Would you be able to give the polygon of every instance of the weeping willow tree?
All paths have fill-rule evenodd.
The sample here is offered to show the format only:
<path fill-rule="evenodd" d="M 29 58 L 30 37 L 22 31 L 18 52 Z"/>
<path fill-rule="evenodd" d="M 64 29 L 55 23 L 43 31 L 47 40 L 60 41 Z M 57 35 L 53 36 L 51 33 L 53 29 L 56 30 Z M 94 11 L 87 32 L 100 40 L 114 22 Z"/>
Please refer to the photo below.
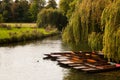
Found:
<path fill-rule="evenodd" d="M 75 11 L 72 16 L 70 20 L 68 25 L 63 32 L 63 41 L 70 42 L 75 42 L 76 44 L 80 43 L 84 43 L 88 42 L 88 35 L 92 33 L 92 32 L 96 32 L 97 33 L 101 32 L 100 25 L 101 27 L 101 16 L 102 12 L 104 9 L 110 2 L 109 0 L 83 0 L 81 1 L 82 0 L 78 1 L 76 6 Z"/>
<path fill-rule="evenodd" d="M 114 0 L 112 3 L 105 8 L 102 14 L 101 21 L 102 26 L 104 31 L 103 44 L 104 44 L 103 47 L 103 51 L 105 55 L 109 60 L 111 59 L 117 61 L 119 61 L 120 59 L 120 0 Z"/>

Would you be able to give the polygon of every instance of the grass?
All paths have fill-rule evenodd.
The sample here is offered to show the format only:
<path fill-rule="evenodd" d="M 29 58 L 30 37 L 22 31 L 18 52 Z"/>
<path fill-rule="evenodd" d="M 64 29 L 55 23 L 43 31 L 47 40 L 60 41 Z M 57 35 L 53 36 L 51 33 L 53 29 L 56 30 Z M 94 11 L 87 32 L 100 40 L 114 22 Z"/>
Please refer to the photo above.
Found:
<path fill-rule="evenodd" d="M 0 43 L 10 43 L 15 42 L 26 41 L 30 40 L 41 39 L 45 37 L 50 36 L 57 33 L 57 30 L 55 29 L 47 30 L 42 28 L 32 27 L 26 27 L 31 24 L 26 25 L 28 24 L 25 25 L 27 26 L 19 26 L 21 27 L 16 26 L 18 27 L 7 25 L 8 26 L 4 25 L 0 25 Z M 11 23 L 11 25 L 16 25 L 12 23 Z"/>

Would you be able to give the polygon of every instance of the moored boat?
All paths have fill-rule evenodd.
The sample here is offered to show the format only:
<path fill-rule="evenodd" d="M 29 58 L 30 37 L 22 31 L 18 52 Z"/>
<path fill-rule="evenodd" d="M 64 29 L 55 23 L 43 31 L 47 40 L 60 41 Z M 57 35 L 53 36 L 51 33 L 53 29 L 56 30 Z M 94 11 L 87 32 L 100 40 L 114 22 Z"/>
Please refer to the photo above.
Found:
<path fill-rule="evenodd" d="M 52 60 L 54 59 L 54 60 L 58 62 L 58 65 L 66 67 L 71 68 L 78 70 L 80 70 L 86 72 L 91 72 L 89 73 L 96 72 L 100 72 L 109 71 L 113 70 L 120 69 L 120 64 L 115 63 L 111 62 L 109 62 L 105 59 L 104 59 L 103 55 L 104 56 L 102 53 L 96 52 L 84 52 L 80 51 L 76 52 L 70 51 L 68 52 L 57 52 L 49 54 L 45 54 L 46 57 Z"/>

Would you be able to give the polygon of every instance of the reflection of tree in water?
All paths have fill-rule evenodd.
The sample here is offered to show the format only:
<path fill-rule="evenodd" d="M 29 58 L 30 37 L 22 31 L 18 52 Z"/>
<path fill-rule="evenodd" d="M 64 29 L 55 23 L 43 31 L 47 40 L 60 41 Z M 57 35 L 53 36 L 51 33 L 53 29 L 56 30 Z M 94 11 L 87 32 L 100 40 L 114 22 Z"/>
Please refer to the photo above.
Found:
<path fill-rule="evenodd" d="M 86 73 L 79 71 L 73 70 L 71 69 L 65 77 L 64 75 L 64 80 L 120 80 L 120 71 L 107 72 L 101 73 L 93 73 L 89 74 L 91 73 Z"/>
<path fill-rule="evenodd" d="M 68 51 L 72 50 L 70 48 L 66 43 L 62 42 L 61 47 L 62 50 Z"/>
<path fill-rule="evenodd" d="M 53 40 L 51 41 L 56 40 L 54 41 L 62 39 L 61 38 L 61 36 L 59 35 L 55 35 L 57 36 L 52 36 L 41 39 L 35 40 L 30 40 L 26 41 L 16 42 L 12 43 L 0 44 L 0 48 L 1 46 L 4 47 L 2 46 L 6 47 L 10 46 L 8 47 L 14 47 L 19 46 L 17 45 L 24 46 L 30 44 L 38 45 L 38 43 L 39 43 L 46 40 Z"/>
<path fill-rule="evenodd" d="M 75 51 L 91 51 L 91 49 L 88 45 L 88 44 L 84 42 L 82 43 L 77 43 L 79 44 L 74 43 L 70 42 L 72 43 L 68 43 L 68 45 L 70 48 L 70 50 Z"/>

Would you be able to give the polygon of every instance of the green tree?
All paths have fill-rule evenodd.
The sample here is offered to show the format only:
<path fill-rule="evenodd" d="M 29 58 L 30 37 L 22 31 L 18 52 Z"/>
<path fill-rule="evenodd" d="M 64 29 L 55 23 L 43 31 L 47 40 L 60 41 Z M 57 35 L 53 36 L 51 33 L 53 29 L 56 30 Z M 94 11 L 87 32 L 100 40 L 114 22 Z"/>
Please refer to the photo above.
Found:
<path fill-rule="evenodd" d="M 76 44 L 81 43 L 88 43 L 88 38 L 89 34 L 93 33 L 91 32 L 95 32 L 97 33 L 101 32 L 101 16 L 102 12 L 106 6 L 107 5 L 110 3 L 109 0 L 88 0 L 90 1 L 86 0 L 81 0 L 83 1 L 79 1 L 76 5 L 75 10 L 73 13 L 73 14 L 70 19 L 69 22 L 68 26 L 66 28 L 63 33 L 63 41 L 70 42 L 75 42 Z M 69 38 L 66 38 L 67 37 Z"/>
<path fill-rule="evenodd" d="M 15 22 L 17 21 L 19 13 L 18 11 L 19 5 L 19 1 L 17 0 L 14 1 L 16 2 L 12 3 L 11 7 L 12 19 L 11 20 Z"/>
<path fill-rule="evenodd" d="M 35 0 L 31 3 L 30 8 L 31 17 L 32 21 L 36 21 L 37 17 L 38 16 L 36 16 L 39 10 L 38 2 L 39 1 Z"/>
<path fill-rule="evenodd" d="M 45 6 L 45 0 L 35 0 L 31 3 L 30 7 L 30 11 L 29 9 L 31 15 L 31 19 L 34 21 L 36 21 L 38 12 Z"/>
<path fill-rule="evenodd" d="M 15 22 L 27 22 L 27 19 L 29 21 L 28 17 L 29 15 L 29 6 L 28 1 L 24 0 L 18 1 L 16 0 L 13 4 L 12 2 L 11 9 L 12 15 L 12 19 L 11 20 Z"/>
<path fill-rule="evenodd" d="M 60 7 L 60 11 L 69 18 L 71 17 L 73 12 L 74 12 L 75 8 L 76 3 L 77 5 L 78 0 L 60 0 L 59 7 Z"/>
<path fill-rule="evenodd" d="M 66 26 L 67 22 L 67 18 L 64 16 L 58 11 L 54 9 L 50 8 L 48 9 L 44 9 L 41 11 L 40 12 L 38 15 L 37 22 L 38 26 L 41 27 L 49 27 L 47 26 L 51 27 L 55 27 L 59 29 L 57 30 L 61 30 Z"/>
<path fill-rule="evenodd" d="M 10 20 L 11 16 L 11 9 L 10 8 L 11 4 L 9 0 L 3 0 L 1 3 L 0 9 L 0 13 L 1 13 L 4 19 L 4 21 L 8 22 Z"/>
<path fill-rule="evenodd" d="M 75 8 L 75 12 L 73 12 L 73 14 L 69 21 L 69 23 L 65 29 L 63 33 L 63 41 L 69 42 L 73 42 L 79 44 L 77 43 L 82 43 L 84 42 L 88 43 L 92 50 L 101 50 L 103 46 L 103 50 L 105 57 L 107 57 L 109 60 L 120 61 L 120 27 L 120 5 L 120 0 L 82 0 L 77 4 Z"/>
<path fill-rule="evenodd" d="M 46 8 L 51 8 L 56 9 L 57 8 L 57 4 L 55 0 L 49 0 L 47 5 Z"/>
<path fill-rule="evenodd" d="M 120 17 L 120 0 L 113 0 L 115 1 L 111 2 L 111 4 L 106 7 L 103 12 L 102 15 L 101 21 L 102 27 L 104 31 L 103 44 L 104 44 L 103 47 L 103 51 L 105 55 L 109 60 L 111 59 L 116 61 L 120 61 L 120 19 L 119 21 Z"/>
<path fill-rule="evenodd" d="M 25 22 L 29 21 L 29 6 L 28 1 L 24 0 L 22 0 L 19 2 L 18 13 L 19 13 L 18 17 L 18 21 L 21 22 Z"/>

